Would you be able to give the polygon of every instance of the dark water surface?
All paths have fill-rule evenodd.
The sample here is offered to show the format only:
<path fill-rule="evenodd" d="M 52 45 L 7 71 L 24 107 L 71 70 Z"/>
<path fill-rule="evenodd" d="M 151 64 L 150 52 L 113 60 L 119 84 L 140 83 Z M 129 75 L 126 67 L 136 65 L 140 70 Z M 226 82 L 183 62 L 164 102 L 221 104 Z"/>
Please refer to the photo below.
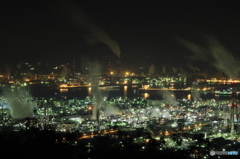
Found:
<path fill-rule="evenodd" d="M 115 97 L 125 97 L 129 98 L 144 97 L 148 99 L 156 99 L 160 100 L 163 99 L 163 94 L 171 95 L 175 98 L 179 99 L 183 99 L 183 98 L 187 99 L 191 98 L 192 99 L 196 96 L 196 92 L 194 97 L 194 93 L 191 93 L 191 91 L 175 90 L 174 91 L 168 90 L 143 90 L 136 88 L 129 87 L 125 86 L 127 87 L 99 87 L 99 91 L 102 96 L 110 98 Z M 70 88 L 66 89 L 50 88 L 32 87 L 27 90 L 30 94 L 31 95 L 35 97 L 55 97 L 60 98 L 65 97 L 69 99 L 76 98 L 80 99 L 84 99 L 88 96 L 92 97 L 93 95 L 92 89 L 88 87 L 80 88 Z M 231 95 L 217 95 L 213 93 L 198 93 L 197 96 L 204 100 L 210 99 L 223 100 L 227 100 L 231 99 Z M 0 95 L 4 97 L 4 92 L 2 88 L 0 91 Z M 239 93 L 238 95 L 238 99 L 240 99 Z M 25 89 L 27 88 L 22 88 Z"/>
<path fill-rule="evenodd" d="M 156 90 L 140 90 L 137 88 L 107 88 L 103 87 L 99 89 L 100 93 L 103 97 L 109 97 L 107 98 L 116 97 L 125 97 L 129 98 L 144 97 L 150 99 L 162 99 L 163 95 L 166 94 L 171 95 L 178 99 L 188 98 L 192 98 L 195 96 L 190 92 L 192 91 L 182 91 Z M 36 89 L 31 89 L 30 92 L 32 96 L 39 97 L 61 97 L 74 98 L 83 99 L 87 97 L 88 96 L 93 96 L 93 93 L 91 88 L 78 88 L 58 89 L 43 88 L 40 88 Z M 199 93 L 197 96 L 204 100 L 210 99 L 223 100 L 227 100 L 231 99 L 231 95 L 217 95 L 213 93 Z M 239 95 L 238 98 L 239 100 Z"/>

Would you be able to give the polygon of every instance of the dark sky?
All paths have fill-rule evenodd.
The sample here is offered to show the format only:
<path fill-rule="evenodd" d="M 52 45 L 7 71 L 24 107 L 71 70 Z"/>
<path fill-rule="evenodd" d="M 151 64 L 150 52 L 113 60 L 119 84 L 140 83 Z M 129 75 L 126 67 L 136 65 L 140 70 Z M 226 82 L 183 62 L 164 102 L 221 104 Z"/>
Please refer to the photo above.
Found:
<path fill-rule="evenodd" d="M 65 62 L 70 61 L 74 58 L 88 57 L 92 59 L 96 59 L 107 56 L 117 57 L 115 52 L 119 46 L 122 57 L 133 56 L 141 56 L 138 58 L 146 58 L 143 56 L 149 56 L 153 63 L 160 63 L 165 61 L 170 57 L 174 59 L 168 61 L 173 65 L 182 57 L 188 57 L 193 55 L 190 51 L 179 42 L 176 37 L 188 40 L 198 45 L 206 45 L 202 34 L 210 34 L 216 37 L 222 45 L 237 57 L 240 52 L 239 41 L 240 43 L 240 34 L 239 30 L 240 26 L 240 12 L 237 4 L 227 2 L 223 3 L 216 1 L 211 1 L 211 3 L 201 3 L 197 0 L 196 3 L 142 3 L 100 4 L 96 3 L 86 4 L 76 0 L 70 3 L 66 1 L 57 1 L 26 3 L 15 3 L 3 4 L 0 6 L 1 14 L 0 38 L 1 44 L 0 50 L 1 54 L 1 64 L 9 62 L 16 63 L 19 61 L 41 61 L 56 62 L 60 61 Z"/>

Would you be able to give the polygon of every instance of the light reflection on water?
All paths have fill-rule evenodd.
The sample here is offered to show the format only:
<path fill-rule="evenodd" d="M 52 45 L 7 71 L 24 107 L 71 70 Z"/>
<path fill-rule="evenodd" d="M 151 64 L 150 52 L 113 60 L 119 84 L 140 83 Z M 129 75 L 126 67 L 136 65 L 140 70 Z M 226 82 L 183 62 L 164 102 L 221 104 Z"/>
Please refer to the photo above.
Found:
<path fill-rule="evenodd" d="M 166 94 L 168 90 L 138 90 L 138 88 L 133 88 L 126 86 L 122 86 L 124 87 L 114 88 L 100 88 L 99 90 L 103 97 L 110 97 L 108 98 L 115 97 L 125 97 L 129 98 L 142 97 L 148 99 L 162 99 L 162 94 Z M 59 89 L 54 89 L 47 88 L 43 89 L 33 89 L 31 90 L 31 94 L 36 97 L 61 97 L 65 96 L 68 98 L 76 98 L 83 99 L 87 97 L 85 96 L 92 96 L 92 92 L 91 88 L 79 88 Z M 231 99 L 231 95 L 217 95 L 213 93 L 199 93 L 199 97 L 203 100 L 210 99 L 223 100 L 227 100 Z M 193 98 L 195 96 L 190 92 L 192 91 L 185 91 L 178 90 L 174 91 L 171 91 L 174 96 L 178 99 L 182 99 L 184 98 L 189 100 Z"/>
<path fill-rule="evenodd" d="M 168 89 L 162 90 L 158 88 L 148 89 L 140 89 L 127 85 L 129 86 L 113 87 L 99 87 L 99 90 L 103 97 L 107 97 L 111 98 L 114 97 L 122 97 L 131 98 L 142 97 L 146 99 L 162 99 L 163 94 L 171 94 L 178 99 L 188 99 L 188 100 L 197 98 L 196 97 L 196 96 L 201 100 L 213 99 L 218 100 L 229 100 L 231 99 L 231 95 L 220 95 L 212 93 L 194 93 L 189 90 L 174 90 L 172 91 Z M 37 97 L 56 97 L 75 98 L 84 99 L 88 96 L 91 97 L 93 96 L 91 87 L 79 88 L 66 88 L 62 89 L 52 88 L 42 88 L 36 87 L 38 88 L 31 88 L 29 92 L 32 96 Z M 0 93 L 1 97 L 3 95 L 3 91 L 1 88 Z M 237 98 L 240 99 L 240 94 L 238 94 Z"/>

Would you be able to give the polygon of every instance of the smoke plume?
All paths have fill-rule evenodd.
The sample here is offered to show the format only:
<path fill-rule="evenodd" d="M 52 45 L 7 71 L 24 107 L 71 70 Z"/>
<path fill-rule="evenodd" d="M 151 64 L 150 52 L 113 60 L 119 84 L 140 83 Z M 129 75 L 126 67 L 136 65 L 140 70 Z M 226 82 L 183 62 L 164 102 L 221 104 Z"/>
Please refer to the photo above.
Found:
<path fill-rule="evenodd" d="M 99 109 L 101 108 L 103 101 L 103 96 L 99 89 L 99 77 L 101 73 L 101 68 L 98 62 L 88 62 L 89 67 L 90 65 L 89 76 L 89 82 L 91 83 L 92 87 L 92 89 L 93 95 L 95 99 L 95 103 L 93 109 L 93 118 L 99 120 Z"/>
<path fill-rule="evenodd" d="M 106 106 L 105 114 L 108 116 L 109 115 L 115 115 L 121 113 L 120 109 L 114 105 L 110 104 Z"/>
<path fill-rule="evenodd" d="M 120 57 L 120 48 L 117 42 L 110 37 L 103 29 L 95 24 L 91 21 L 89 20 L 90 18 L 79 8 L 70 1 L 66 1 L 66 0 L 62 2 L 62 7 L 65 13 L 73 20 L 74 20 L 77 25 L 87 30 L 89 33 L 86 37 L 87 42 L 91 43 L 92 44 L 99 42 L 106 44 L 112 51 L 113 53 L 119 57 Z"/>
<path fill-rule="evenodd" d="M 31 102 L 31 97 L 27 91 L 25 90 L 20 90 L 17 92 L 11 92 L 9 91 L 5 92 L 5 98 L 6 98 L 8 102 L 8 106 L 10 110 L 10 112 L 13 118 L 16 119 L 24 118 L 28 117 L 32 117 L 34 116 L 33 109 L 34 107 L 32 103 Z"/>
<path fill-rule="evenodd" d="M 234 79 L 237 77 L 240 70 L 240 61 L 236 59 L 228 49 L 221 45 L 217 38 L 211 35 L 211 36 L 205 34 L 203 36 L 207 44 L 207 47 L 203 47 L 199 45 L 195 44 L 191 42 L 178 37 L 177 36 L 178 41 L 182 44 L 194 54 L 197 59 L 208 62 L 209 63 L 213 66 L 220 71 L 224 72 L 229 78 Z"/>
<path fill-rule="evenodd" d="M 150 74 L 154 74 L 155 68 L 154 64 L 152 64 L 149 68 L 148 74 L 149 73 Z"/>
<path fill-rule="evenodd" d="M 5 64 L 6 76 L 6 77 L 9 81 L 11 75 L 11 71 L 10 70 L 9 65 Z"/>
<path fill-rule="evenodd" d="M 166 74 L 164 73 L 166 73 L 166 66 L 164 64 L 162 68 L 162 73 Z"/>
<path fill-rule="evenodd" d="M 62 68 L 62 70 L 60 74 L 61 79 L 62 78 L 65 78 L 67 74 L 69 74 L 70 71 L 69 70 L 68 66 L 64 64 Z"/>
<path fill-rule="evenodd" d="M 192 63 L 188 62 L 187 67 L 188 65 L 188 68 L 195 72 L 195 71 L 199 72 L 201 70 L 199 68 L 192 65 Z"/>
<path fill-rule="evenodd" d="M 159 94 L 162 95 L 163 101 L 165 104 L 176 105 L 178 104 L 178 102 L 173 91 L 164 90 L 164 91 Z"/>
<path fill-rule="evenodd" d="M 173 73 L 175 74 L 177 72 L 177 68 L 176 67 L 172 67 Z"/>
<path fill-rule="evenodd" d="M 196 92 L 191 92 L 192 97 L 195 102 L 197 102 L 201 100 L 200 92 L 198 91 L 194 91 Z"/>

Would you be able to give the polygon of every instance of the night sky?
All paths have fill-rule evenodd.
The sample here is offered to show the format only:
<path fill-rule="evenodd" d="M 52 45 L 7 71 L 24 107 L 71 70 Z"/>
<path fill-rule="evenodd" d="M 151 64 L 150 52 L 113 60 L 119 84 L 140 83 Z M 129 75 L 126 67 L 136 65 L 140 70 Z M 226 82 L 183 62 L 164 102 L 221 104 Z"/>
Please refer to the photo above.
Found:
<path fill-rule="evenodd" d="M 211 1 L 211 3 L 201 3 L 197 0 L 196 3 L 145 3 L 97 4 L 99 3 L 84 4 L 80 1 L 75 0 L 71 2 L 67 1 L 55 1 L 27 3 L 15 3 L 1 4 L 1 27 L 0 32 L 1 45 L 0 49 L 1 55 L 1 68 L 6 63 L 14 64 L 20 62 L 32 61 L 33 62 L 44 61 L 55 63 L 67 62 L 73 59 L 87 58 L 93 60 L 110 57 L 117 60 L 119 51 L 122 58 L 132 58 L 140 63 L 147 62 L 145 63 L 154 64 L 158 67 L 165 65 L 177 67 L 183 67 L 189 62 L 195 67 L 200 67 L 207 62 L 193 60 L 195 55 L 178 40 L 183 39 L 204 47 L 208 44 L 202 35 L 209 35 L 213 36 L 237 58 L 240 51 L 239 43 L 240 41 L 240 12 L 237 4 L 231 3 L 220 3 L 217 1 Z M 205 69 L 209 68 L 205 66 Z"/>

